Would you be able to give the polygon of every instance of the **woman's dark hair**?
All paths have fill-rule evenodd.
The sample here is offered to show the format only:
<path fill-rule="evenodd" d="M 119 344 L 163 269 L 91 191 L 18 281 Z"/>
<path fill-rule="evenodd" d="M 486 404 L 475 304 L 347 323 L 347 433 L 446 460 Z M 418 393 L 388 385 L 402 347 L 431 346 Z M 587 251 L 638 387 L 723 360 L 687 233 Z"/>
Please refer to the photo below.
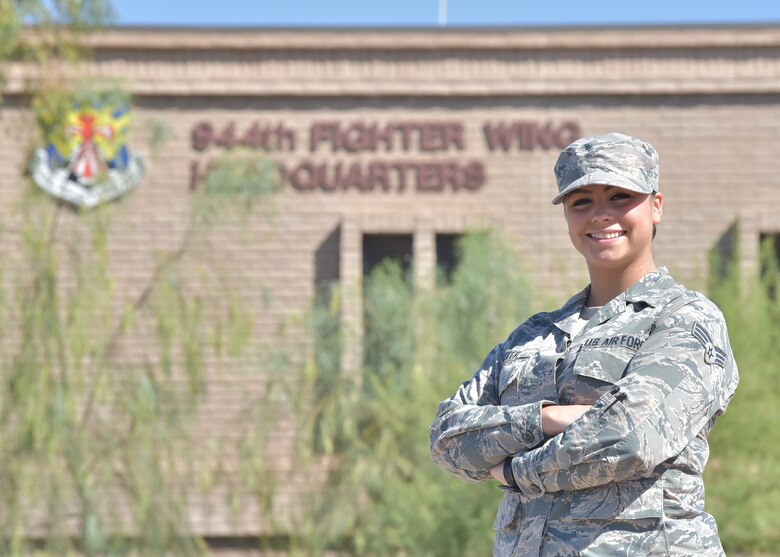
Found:
<path fill-rule="evenodd" d="M 656 236 L 657 231 L 657 227 L 654 223 L 653 227 L 651 240 L 654 240 Z M 651 195 L 651 199 L 655 197 L 656 193 L 657 192 L 652 192 Z"/>

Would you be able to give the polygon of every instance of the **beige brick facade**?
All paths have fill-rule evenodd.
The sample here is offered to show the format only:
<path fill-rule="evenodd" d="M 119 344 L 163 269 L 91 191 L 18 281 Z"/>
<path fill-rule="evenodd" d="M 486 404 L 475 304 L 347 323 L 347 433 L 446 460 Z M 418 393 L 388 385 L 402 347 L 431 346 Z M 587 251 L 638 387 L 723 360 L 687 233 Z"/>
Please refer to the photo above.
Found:
<path fill-rule="evenodd" d="M 232 123 L 235 136 L 242 139 L 257 123 L 255 143 L 271 147 L 270 156 L 284 164 L 288 175 L 271 217 L 259 215 L 245 224 L 221 228 L 204 250 L 254 316 L 257 342 L 272 337 L 280 320 L 302 310 L 313 295 L 317 273 L 339 277 L 347 292 L 344 319 L 350 330 L 359 331 L 363 233 L 404 233 L 413 235 L 416 281 L 430 283 L 435 262 L 435 235 L 491 226 L 511 236 L 538 291 L 556 302 L 586 282 L 586 269 L 569 243 L 560 207 L 549 204 L 555 190 L 552 167 L 560 147 L 573 136 L 620 131 L 650 140 L 661 156 L 661 185 L 667 208 L 656 241 L 656 260 L 692 287 L 704 288 L 708 271 L 707 255 L 738 225 L 741 263 L 746 273 L 754 269 L 760 233 L 780 233 L 780 177 L 774 165 L 780 152 L 780 27 L 695 28 L 333 31 L 116 29 L 93 36 L 94 60 L 62 74 L 120 81 L 134 94 L 133 144 L 142 150 L 147 172 L 138 188 L 116 209 L 110 237 L 111 267 L 120 279 L 116 289 L 126 301 L 135 299 L 153 271 L 157 255 L 179 245 L 190 215 L 193 181 L 211 159 L 225 151 L 214 142 Z M 35 139 L 24 92 L 31 68 L 13 64 L 7 68 L 0 136 L 0 209 L 3 221 L 13 224 L 15 204 L 26 185 L 21 176 Z M 263 399 L 263 370 L 225 370 L 213 379 L 200 425 L 204 438 L 217 437 L 242 419 L 236 412 L 248 398 Z M 203 535 L 228 536 L 256 533 L 262 520 L 252 513 L 228 518 L 216 494 L 211 507 L 193 505 L 194 528 Z M 280 471 L 291 468 L 291 440 L 282 430 L 269 450 Z M 284 487 L 277 511 L 283 516 L 295 507 L 302 481 L 293 477 Z M 173 134 L 158 154 L 148 149 L 153 126 L 163 123 Z M 353 342 L 343 362 L 352 369 L 361 357 Z M 206 123 L 215 132 L 212 140 L 204 141 Z M 202 144 L 192 141 L 197 129 Z"/>

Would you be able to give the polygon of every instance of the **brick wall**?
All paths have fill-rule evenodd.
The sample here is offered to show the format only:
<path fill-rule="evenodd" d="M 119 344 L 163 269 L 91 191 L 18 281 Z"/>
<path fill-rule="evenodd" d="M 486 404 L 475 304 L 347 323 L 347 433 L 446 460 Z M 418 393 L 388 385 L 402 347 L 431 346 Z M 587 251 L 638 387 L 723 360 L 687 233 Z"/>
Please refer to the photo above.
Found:
<path fill-rule="evenodd" d="M 368 192 L 354 186 L 336 191 L 300 191 L 287 182 L 270 215 L 262 211 L 244 223 L 223 224 L 202 252 L 255 318 L 254 339 L 258 347 L 273 336 L 281 321 L 302 310 L 313 295 L 316 278 L 339 275 L 350 296 L 345 301 L 345 325 L 360 330 L 361 237 L 365 233 L 413 233 L 419 282 L 429 282 L 435 255 L 434 235 L 490 226 L 511 236 L 538 292 L 553 308 L 586 282 L 586 269 L 568 239 L 560 206 L 549 205 L 555 191 L 552 167 L 559 149 L 537 145 L 490 150 L 484 124 L 559 125 L 573 121 L 586 136 L 617 130 L 649 140 L 659 151 L 666 212 L 655 243 L 656 260 L 692 287 L 705 287 L 708 253 L 737 222 L 744 272 L 754 269 L 758 234 L 780 231 L 780 178 L 774 166 L 780 142 L 780 27 L 455 31 L 216 31 L 117 29 L 94 37 L 95 59 L 78 69 L 62 68 L 63 74 L 122 79 L 134 96 L 133 145 L 141 150 L 147 171 L 138 189 L 115 207 L 110 235 L 110 265 L 117 278 L 117 307 L 136 298 L 150 278 L 159 254 L 176 248 L 182 240 L 191 212 L 192 163 L 200 169 L 223 150 L 213 144 L 200 152 L 192 146 L 192 133 L 197 124 L 208 121 L 218 133 L 233 122 L 240 137 L 255 123 L 272 128 L 281 124 L 296 135 L 296 149 L 272 149 L 269 155 L 293 172 L 303 164 L 351 167 L 356 161 L 365 175 L 372 163 L 449 165 L 481 164 L 485 179 L 474 190 L 431 181 L 433 192 L 416 188 L 417 169 L 410 169 L 407 187 L 400 188 L 397 168 L 386 192 L 379 181 Z M 33 68 L 11 65 L 0 126 L 0 208 L 5 226 L 13 229 L 16 204 L 27 184 L 20 176 L 35 140 L 24 94 L 24 79 L 36 73 Z M 310 150 L 311 126 L 324 122 L 372 125 L 442 123 L 461 129 L 463 150 L 454 142 L 440 151 L 420 149 L 419 131 L 406 151 L 397 135 L 392 149 L 332 152 L 327 140 Z M 207 399 L 197 426 L 205 443 L 232 431 L 247 400 L 262 401 L 266 382 L 264 369 L 214 369 Z M 210 503 L 193 503 L 193 521 L 198 532 L 214 536 L 243 535 L 264 529 L 260 509 L 230 518 L 216 493 Z M 292 439 L 283 427 L 267 451 L 279 471 L 290 471 Z M 293 514 L 306 482 L 294 476 L 280 488 L 278 515 Z M 157 154 L 150 149 L 151 129 L 162 122 L 173 134 Z M 344 365 L 354 368 L 361 357 L 356 344 L 344 353 Z M 8 264 L 14 262 L 14 236 L 3 235 Z M 69 214 L 62 226 L 77 226 L 78 217 Z"/>

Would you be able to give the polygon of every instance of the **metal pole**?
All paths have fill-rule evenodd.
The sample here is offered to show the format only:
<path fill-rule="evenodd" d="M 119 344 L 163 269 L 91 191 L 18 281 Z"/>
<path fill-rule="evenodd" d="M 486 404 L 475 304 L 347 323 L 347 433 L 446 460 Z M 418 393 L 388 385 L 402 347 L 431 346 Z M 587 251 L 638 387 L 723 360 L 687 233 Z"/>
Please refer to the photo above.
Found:
<path fill-rule="evenodd" d="M 447 23 L 447 0 L 438 0 L 438 13 L 439 27 L 446 27 Z"/>

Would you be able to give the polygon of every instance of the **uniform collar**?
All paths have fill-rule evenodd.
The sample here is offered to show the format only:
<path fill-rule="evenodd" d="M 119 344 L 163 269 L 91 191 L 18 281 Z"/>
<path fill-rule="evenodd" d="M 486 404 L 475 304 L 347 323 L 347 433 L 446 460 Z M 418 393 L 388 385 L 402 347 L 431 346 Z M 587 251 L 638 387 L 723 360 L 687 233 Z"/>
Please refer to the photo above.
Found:
<path fill-rule="evenodd" d="M 667 301 L 669 289 L 676 287 L 677 283 L 669 274 L 666 267 L 660 267 L 642 277 L 642 278 L 602 307 L 589 321 L 589 325 L 604 323 L 616 315 L 624 311 L 628 304 L 644 304 L 654 307 Z M 590 292 L 590 284 L 564 304 L 560 309 L 550 314 L 554 326 L 571 335 L 572 328 Z"/>
<path fill-rule="evenodd" d="M 559 309 L 551 313 L 550 317 L 554 325 L 559 329 L 570 335 L 573 329 L 573 325 L 579 317 L 582 308 L 590 292 L 590 284 L 571 298 Z"/>
<path fill-rule="evenodd" d="M 655 270 L 647 274 L 625 291 L 625 303 L 644 303 L 653 307 L 666 302 L 668 296 L 667 292 L 679 284 L 670 275 L 666 267 L 660 267 Z"/>

